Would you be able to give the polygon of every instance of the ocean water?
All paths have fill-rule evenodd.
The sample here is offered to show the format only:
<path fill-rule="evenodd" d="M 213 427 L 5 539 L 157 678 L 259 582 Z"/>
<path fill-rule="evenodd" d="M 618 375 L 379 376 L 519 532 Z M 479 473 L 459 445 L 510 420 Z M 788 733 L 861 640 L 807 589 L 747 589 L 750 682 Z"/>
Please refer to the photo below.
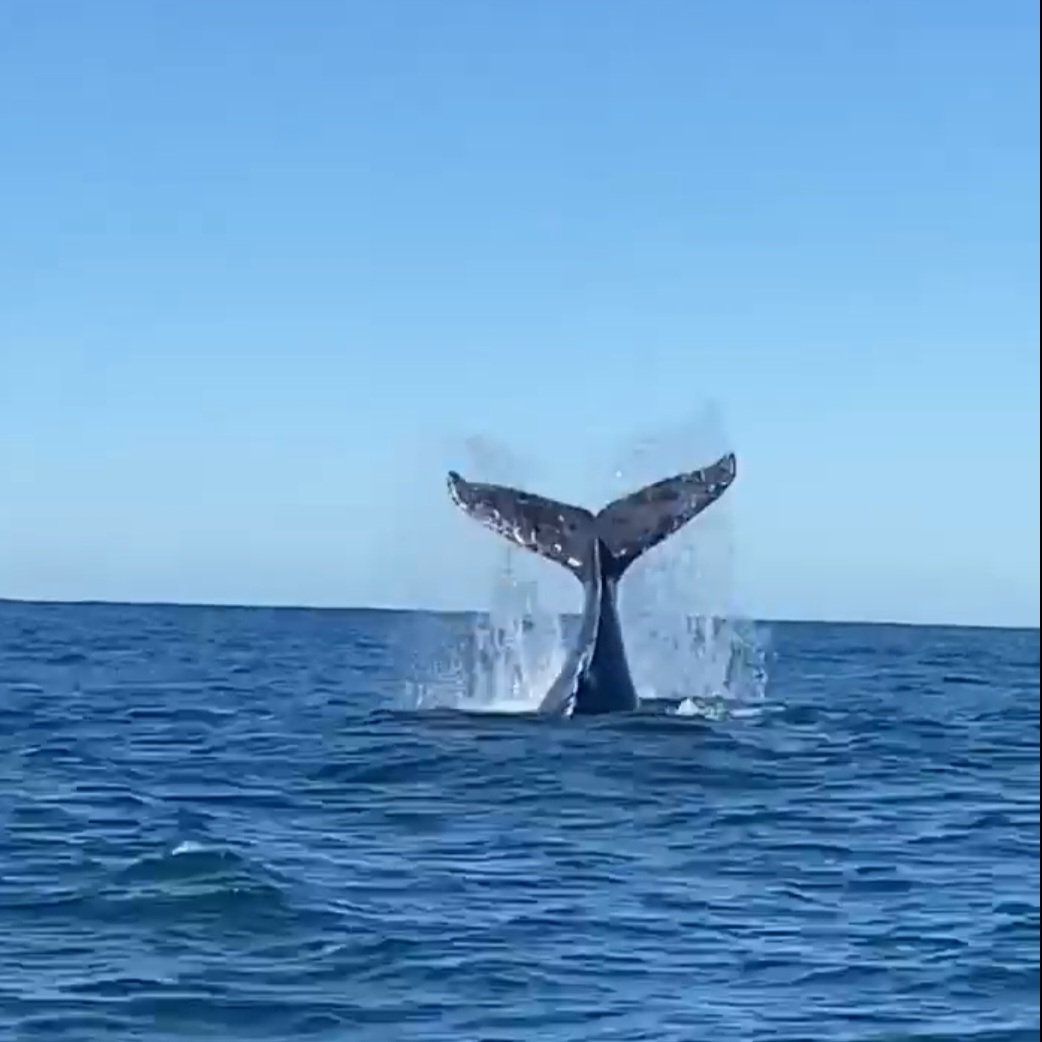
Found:
<path fill-rule="evenodd" d="M 1004 1042 L 1039 1037 L 1039 632 L 802 624 L 757 626 L 755 638 L 707 629 L 692 636 L 706 681 L 693 698 L 625 718 L 558 722 L 533 719 L 480 687 L 484 658 L 505 659 L 468 618 L 385 612 L 0 603 L 0 1038 L 34 1040 L 416 1040 L 561 1042 L 742 1040 Z"/>

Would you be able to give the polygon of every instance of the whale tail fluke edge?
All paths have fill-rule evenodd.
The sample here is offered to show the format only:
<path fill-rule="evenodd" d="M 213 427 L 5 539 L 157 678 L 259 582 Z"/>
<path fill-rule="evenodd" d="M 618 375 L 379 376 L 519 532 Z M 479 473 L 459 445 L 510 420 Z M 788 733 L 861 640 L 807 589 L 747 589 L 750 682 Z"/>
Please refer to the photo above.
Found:
<path fill-rule="evenodd" d="M 606 575 L 616 580 L 645 552 L 667 539 L 723 495 L 736 477 L 736 457 L 730 452 L 707 467 L 669 477 L 611 502 L 595 515 L 583 508 L 506 486 L 466 481 L 455 470 L 448 473 L 448 487 L 451 498 L 467 515 L 521 547 L 562 565 L 584 582 L 598 562 Z"/>

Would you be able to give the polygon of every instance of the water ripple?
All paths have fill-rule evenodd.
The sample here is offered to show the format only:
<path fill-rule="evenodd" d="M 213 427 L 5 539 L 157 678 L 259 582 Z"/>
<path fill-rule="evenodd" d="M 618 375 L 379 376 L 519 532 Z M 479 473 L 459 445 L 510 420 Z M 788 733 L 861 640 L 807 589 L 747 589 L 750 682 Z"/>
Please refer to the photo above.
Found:
<path fill-rule="evenodd" d="M 293 1039 L 564 1040 L 913 1040 L 1003 1042 L 1037 1037 L 1039 1028 L 1038 633 L 844 626 L 775 626 L 771 698 L 760 713 L 718 720 L 657 714 L 585 723 L 394 708 L 412 648 L 451 627 L 446 621 L 389 613 L 0 604 L 0 1036 L 44 1040 Z"/>

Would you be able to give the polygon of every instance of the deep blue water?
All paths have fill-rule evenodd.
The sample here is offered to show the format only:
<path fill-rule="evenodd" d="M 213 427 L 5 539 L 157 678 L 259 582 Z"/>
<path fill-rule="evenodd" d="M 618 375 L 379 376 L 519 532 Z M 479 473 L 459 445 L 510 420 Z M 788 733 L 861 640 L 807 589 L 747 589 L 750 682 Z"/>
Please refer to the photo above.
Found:
<path fill-rule="evenodd" d="M 763 712 L 716 720 L 655 715 L 571 723 L 392 708 L 419 651 L 452 630 L 452 620 L 374 612 L 4 604 L 0 613 L 0 1038 L 29 1040 L 314 1039 L 581 1042 L 636 1040 L 1029 1040 L 1039 1033 L 1039 632 L 773 624 L 769 687 Z"/>

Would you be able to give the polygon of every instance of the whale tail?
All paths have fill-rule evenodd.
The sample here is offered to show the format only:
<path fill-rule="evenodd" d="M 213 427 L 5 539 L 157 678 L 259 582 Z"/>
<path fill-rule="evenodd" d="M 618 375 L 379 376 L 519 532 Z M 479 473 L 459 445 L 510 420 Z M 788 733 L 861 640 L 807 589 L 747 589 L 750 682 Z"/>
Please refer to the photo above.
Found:
<path fill-rule="evenodd" d="M 733 482 L 736 475 L 736 458 L 731 452 L 707 467 L 666 478 L 610 503 L 595 515 L 586 509 L 505 486 L 467 481 L 453 470 L 448 475 L 449 494 L 466 514 L 518 545 L 565 567 L 584 582 L 597 562 L 604 575 L 617 580 L 638 557 L 673 534 L 717 500 Z"/>

